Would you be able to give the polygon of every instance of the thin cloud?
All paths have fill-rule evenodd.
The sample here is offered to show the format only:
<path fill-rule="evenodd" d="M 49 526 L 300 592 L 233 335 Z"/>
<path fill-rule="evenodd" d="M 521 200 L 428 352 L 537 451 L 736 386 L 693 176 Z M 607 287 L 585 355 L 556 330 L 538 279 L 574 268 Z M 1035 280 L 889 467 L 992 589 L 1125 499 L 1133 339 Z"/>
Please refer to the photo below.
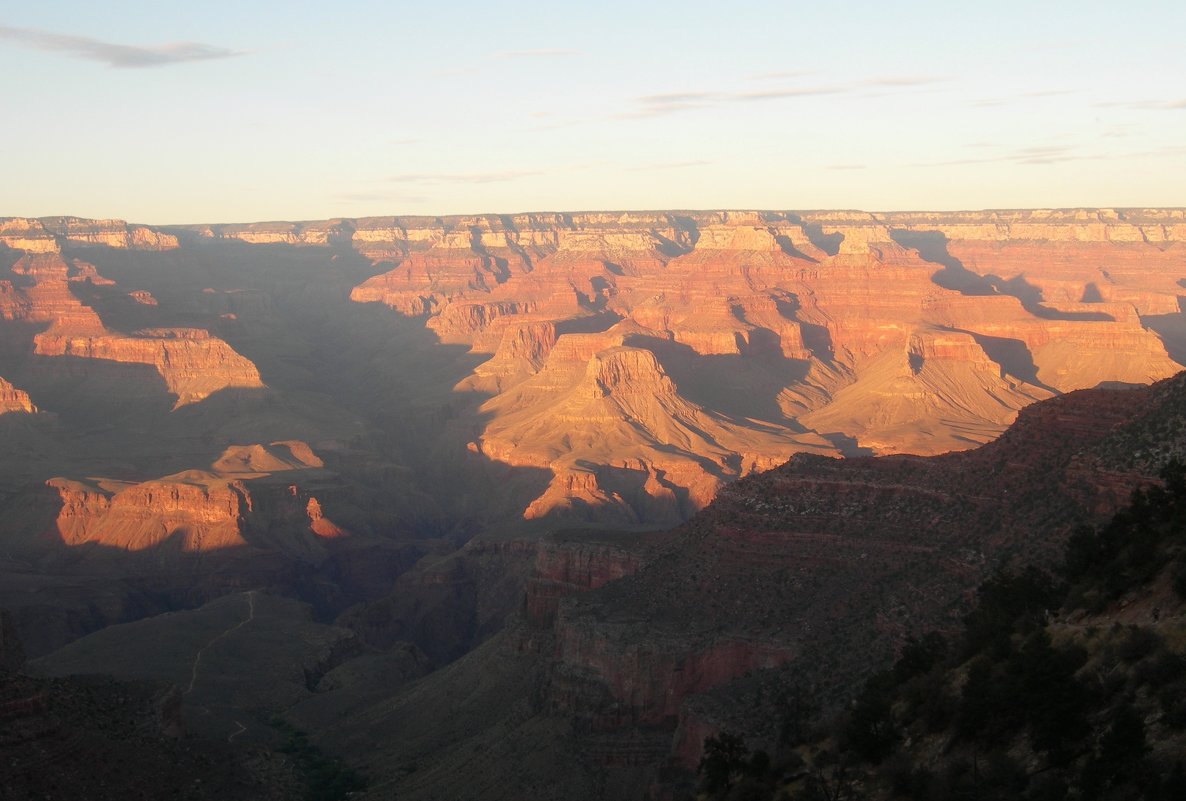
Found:
<path fill-rule="evenodd" d="M 537 170 L 466 173 L 408 173 L 391 176 L 389 180 L 394 183 L 413 184 L 484 184 L 511 181 L 526 177 L 540 175 L 544 172 Z"/>
<path fill-rule="evenodd" d="M 1073 90 L 1059 89 L 1049 89 L 1025 92 L 1009 97 L 992 97 L 982 99 L 973 103 L 972 107 L 997 107 L 1023 101 L 1070 95 L 1075 94 Z"/>
<path fill-rule="evenodd" d="M 1069 95 L 1075 93 L 1071 90 L 1065 89 L 1051 89 L 1047 90 L 1038 90 L 1024 93 L 1020 96 L 1030 98 L 1039 98 Z"/>
<path fill-rule="evenodd" d="M 813 74 L 813 71 L 801 70 L 799 71 L 782 71 L 770 72 L 747 76 L 747 80 L 757 81 L 774 80 L 783 80 L 791 78 L 798 78 Z"/>
<path fill-rule="evenodd" d="M 731 96 L 730 100 L 738 102 L 746 102 L 771 100 L 818 95 L 838 94 L 847 91 L 846 87 L 834 86 L 819 86 L 811 87 L 792 88 L 762 91 L 737 93 Z"/>
<path fill-rule="evenodd" d="M 50 52 L 60 52 L 82 59 L 100 62 L 114 68 L 144 68 L 159 67 L 198 61 L 216 60 L 244 55 L 243 52 L 201 43 L 181 42 L 150 46 L 142 46 L 119 44 L 86 37 L 55 33 L 48 31 L 0 25 L 0 40 L 5 40 L 25 47 Z"/>
<path fill-rule="evenodd" d="M 708 165 L 713 162 L 701 160 L 688 160 L 690 161 L 669 162 L 644 165 L 626 168 L 627 172 L 642 172 L 672 170 Z"/>
<path fill-rule="evenodd" d="M 859 83 L 868 86 L 893 87 L 910 87 L 928 85 L 939 82 L 943 79 L 931 76 L 886 76 L 888 77 L 868 79 Z"/>
<path fill-rule="evenodd" d="M 614 115 L 614 119 L 637 119 L 665 115 L 684 111 L 716 107 L 733 103 L 747 103 L 865 92 L 872 90 L 892 90 L 907 89 L 941 82 L 941 78 L 922 76 L 898 76 L 869 79 L 846 83 L 795 85 L 761 90 L 727 91 L 689 91 L 644 95 L 634 99 L 635 109 Z M 788 76 L 796 77 L 799 73 L 787 73 Z"/>
<path fill-rule="evenodd" d="M 826 166 L 826 169 L 833 170 L 840 170 L 844 171 L 851 170 L 862 170 L 867 169 L 867 165 L 863 164 L 834 164 Z"/>
<path fill-rule="evenodd" d="M 1147 100 L 1143 101 L 1107 102 L 1095 104 L 1099 107 L 1116 107 L 1140 110 L 1186 110 L 1186 97 L 1185 99 L 1162 101 Z"/>
<path fill-rule="evenodd" d="M 543 48 L 539 49 L 501 50 L 493 53 L 493 58 L 504 59 L 522 59 L 545 58 L 568 57 L 580 55 L 581 51 L 571 49 L 553 48 Z"/>
<path fill-rule="evenodd" d="M 1047 165 L 1066 162 L 1101 159 L 1105 156 L 1076 152 L 1075 147 L 1063 145 L 1043 145 L 1018 148 L 1005 153 L 984 157 L 956 159 L 938 162 L 920 163 L 913 166 L 954 166 L 1001 163 L 1011 163 L 1021 165 Z"/>

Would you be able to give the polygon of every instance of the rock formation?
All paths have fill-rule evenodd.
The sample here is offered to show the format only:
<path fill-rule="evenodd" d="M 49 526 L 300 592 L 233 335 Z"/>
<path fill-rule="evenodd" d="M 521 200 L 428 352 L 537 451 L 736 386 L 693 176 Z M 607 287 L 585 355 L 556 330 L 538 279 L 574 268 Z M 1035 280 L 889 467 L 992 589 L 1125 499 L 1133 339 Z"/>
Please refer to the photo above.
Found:
<path fill-rule="evenodd" d="M 610 212 L 380 218 L 166 227 L 66 218 L 0 219 L 0 598 L 33 657 L 93 631 L 260 587 L 302 599 L 371 648 L 390 648 L 298 705 L 348 753 L 374 754 L 374 768 L 410 797 L 491 793 L 628 796 L 662 764 L 691 764 L 701 738 L 724 724 L 738 682 L 812 672 L 846 682 L 861 669 L 828 653 L 876 657 L 946 608 L 1003 553 L 1033 556 L 1065 529 L 1113 508 L 1178 446 L 1180 414 L 1130 415 L 1176 389 L 1076 393 L 1101 384 L 1147 384 L 1175 373 L 1186 360 L 1186 214 L 1178 209 L 885 214 L 850 212 Z M 371 685 L 387 669 L 410 679 L 431 664 L 443 666 L 394 701 Z M 345 726 L 331 694 L 361 705 Z M 388 750 L 373 747 L 388 725 L 400 729 Z M 338 656 L 307 666 L 317 676 Z"/>
<path fill-rule="evenodd" d="M 22 413 L 32 413 L 36 411 L 27 393 L 15 387 L 0 376 L 0 414 L 15 412 Z"/>
<path fill-rule="evenodd" d="M 541 546 L 520 618 L 492 641 L 405 691 L 345 703 L 348 713 L 334 723 L 321 707 L 297 707 L 294 714 L 320 729 L 323 742 L 350 754 L 366 741 L 391 743 L 361 759 L 403 797 L 511 798 L 527 784 L 539 798 L 653 797 L 673 779 L 694 771 L 705 737 L 766 716 L 778 737 L 772 707 L 787 687 L 813 687 L 813 698 L 826 704 L 848 697 L 863 675 L 889 658 L 908 634 L 952 623 L 969 591 L 1007 555 L 1019 564 L 1058 558 L 1066 536 L 1077 523 L 1104 521 L 1170 457 L 1186 452 L 1185 373 L 1146 389 L 1080 391 L 1029 406 L 1001 439 L 974 450 L 933 457 L 897 456 L 840 460 L 801 455 L 779 468 L 732 483 L 686 525 L 659 538 L 567 536 Z M 455 713 L 445 722 L 431 717 L 444 703 Z M 420 762 L 415 775 L 399 769 L 412 757 Z"/>
<path fill-rule="evenodd" d="M 684 501 L 674 514 L 686 515 L 714 494 L 721 481 L 738 477 L 749 463 L 768 464 L 804 450 L 940 453 L 989 441 L 1014 419 L 1018 409 L 1041 398 L 1110 381 L 1145 383 L 1172 375 L 1180 367 L 1166 351 L 1182 349 L 1181 335 L 1168 342 L 1153 327 L 1160 316 L 1175 317 L 1186 263 L 1181 238 L 1186 223 L 1178 210 L 1079 211 L 930 214 L 772 213 L 533 215 L 369 222 L 359 252 L 397 265 L 354 289 L 353 300 L 384 303 L 403 315 L 424 316 L 443 343 L 467 344 L 475 353 L 492 354 L 459 388 L 497 394 L 481 408 L 490 415 L 479 451 L 516 466 L 548 467 L 555 481 L 524 510 L 528 517 L 599 507 L 616 520 L 669 521 L 666 498 L 665 485 Z M 582 369 L 623 359 L 612 350 L 626 346 L 651 351 L 661 367 L 682 362 L 687 381 L 680 403 L 715 394 L 692 383 L 712 384 L 718 373 L 782 372 L 783 384 L 759 387 L 774 395 L 764 410 L 768 429 L 748 421 L 744 443 L 709 435 L 719 446 L 687 445 L 686 433 L 619 413 L 634 445 L 653 443 L 651 451 L 630 451 L 611 433 L 599 453 L 587 447 L 611 417 L 574 410 Z M 654 489 L 648 502 L 623 502 L 621 493 L 600 486 L 609 472 L 634 467 Z M 645 367 L 625 374 L 612 391 L 665 397 L 665 385 Z M 715 468 L 696 460 L 697 450 L 719 461 Z M 815 436 L 790 436 L 804 427 Z M 760 389 L 739 384 L 734 393 Z"/>
<path fill-rule="evenodd" d="M 166 545 L 181 553 L 198 553 L 252 546 L 281 551 L 294 557 L 316 561 L 325 557 L 319 541 L 343 536 L 347 533 L 326 517 L 317 498 L 298 485 L 315 479 L 323 463 L 304 442 L 285 442 L 268 445 L 231 446 L 206 470 L 191 470 L 139 483 L 107 479 L 75 480 L 54 477 L 46 483 L 60 495 L 62 505 L 55 524 L 56 533 L 64 544 L 72 546 L 93 543 L 126 551 L 158 549 Z M 276 475 L 299 470 L 291 476 Z"/>
<path fill-rule="evenodd" d="M 34 559 L 122 557 L 120 571 L 143 571 L 158 551 L 172 567 L 200 555 L 205 566 L 240 553 L 281 559 L 295 570 L 340 568 L 325 602 L 336 611 L 389 597 L 392 580 L 369 547 L 421 554 L 430 540 L 439 564 L 456 555 L 461 572 L 418 570 L 403 583 L 391 619 L 417 624 L 456 613 L 458 641 L 432 655 L 454 655 L 496 630 L 512 593 L 482 596 L 484 581 L 524 582 L 520 557 L 556 525 L 605 526 L 636 531 L 685 521 L 733 482 L 801 454 L 936 453 L 973 447 L 996 438 L 1029 403 L 1100 383 L 1145 383 L 1173 374 L 1186 358 L 1186 319 L 1179 301 L 1186 275 L 1186 218 L 1180 210 L 1101 210 L 888 214 L 849 212 L 608 212 L 345 219 L 157 228 L 110 220 L 0 219 L 0 434 L 9 449 L 0 464 L 0 512 L 6 524 L 5 544 Z M 112 601 L 97 618 L 79 601 L 54 638 L 132 614 L 136 604 Z M 481 557 L 456 549 L 491 531 L 503 550 Z M 316 458 L 298 455 L 283 443 L 307 443 Z M 14 610 L 23 633 L 37 618 Z"/>
<path fill-rule="evenodd" d="M 0 281 L 0 319 L 29 324 L 49 324 L 32 338 L 34 355 L 102 360 L 151 366 L 164 380 L 168 391 L 176 396 L 176 407 L 197 402 L 222 389 L 233 387 L 263 387 L 256 367 L 207 330 L 190 328 L 149 328 L 126 334 L 110 331 L 93 308 L 84 304 L 74 294 L 75 285 L 105 286 L 115 283 L 100 276 L 92 265 L 77 259 L 66 260 L 57 254 L 22 256 L 10 269 L 16 281 Z"/>

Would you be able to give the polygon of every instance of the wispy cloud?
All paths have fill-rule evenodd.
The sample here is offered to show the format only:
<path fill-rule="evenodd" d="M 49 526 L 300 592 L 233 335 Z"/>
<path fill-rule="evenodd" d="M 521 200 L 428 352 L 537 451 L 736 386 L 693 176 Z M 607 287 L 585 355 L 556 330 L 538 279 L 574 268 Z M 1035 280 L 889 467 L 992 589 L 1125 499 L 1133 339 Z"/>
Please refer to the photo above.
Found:
<path fill-rule="evenodd" d="M 581 51 L 572 49 L 554 48 L 542 48 L 538 49 L 502 50 L 492 53 L 494 58 L 503 59 L 522 59 L 545 58 L 568 57 L 580 55 Z"/>
<path fill-rule="evenodd" d="M 1154 100 L 1132 101 L 1117 101 L 1100 103 L 1096 106 L 1103 107 L 1117 107 L 1141 110 L 1186 110 L 1186 98 L 1174 100 Z"/>
<path fill-rule="evenodd" d="M 1015 103 L 1031 100 L 1070 95 L 1074 94 L 1073 90 L 1061 89 L 1044 89 L 1020 93 L 1007 97 L 994 97 L 984 98 L 973 103 L 972 107 L 998 107 Z"/>
<path fill-rule="evenodd" d="M 913 166 L 952 166 L 999 163 L 1010 163 L 1022 165 L 1047 165 L 1073 161 L 1098 160 L 1106 157 L 1098 154 L 1080 152 L 1073 145 L 1040 145 L 1012 149 L 1006 152 L 991 155 L 917 164 Z"/>
<path fill-rule="evenodd" d="M 633 99 L 634 109 L 614 115 L 618 119 L 638 119 L 675 113 L 689 110 L 711 108 L 734 103 L 748 103 L 855 93 L 859 92 L 881 94 L 890 91 L 914 88 L 941 82 L 942 78 L 927 76 L 892 76 L 841 83 L 794 85 L 755 90 L 687 91 L 644 95 Z M 787 73 L 787 77 L 797 77 L 808 73 Z"/>
<path fill-rule="evenodd" d="M 757 81 L 776 80 L 783 80 L 791 78 L 798 78 L 813 74 L 813 71 L 801 70 L 791 70 L 789 71 L 779 71 L 763 73 L 747 76 L 747 80 Z"/>
<path fill-rule="evenodd" d="M 941 82 L 941 78 L 931 76 L 906 75 L 908 76 L 890 76 L 879 78 L 867 79 L 858 83 L 858 86 L 885 87 L 912 87 L 929 85 Z"/>
<path fill-rule="evenodd" d="M 394 183 L 409 184 L 483 184 L 505 182 L 543 174 L 541 170 L 520 170 L 516 171 L 461 173 L 408 173 L 391 176 L 389 180 Z"/>
<path fill-rule="evenodd" d="M 166 66 L 183 63 L 228 58 L 243 55 L 243 52 L 201 43 L 189 42 L 179 42 L 148 46 L 141 46 L 113 43 L 87 37 L 56 33 L 48 31 L 0 25 L 0 39 L 22 46 L 43 51 L 59 52 L 79 58 L 104 63 L 113 68 L 145 68 Z"/>
<path fill-rule="evenodd" d="M 669 162 L 650 164 L 625 168 L 629 172 L 640 172 L 659 171 L 683 169 L 700 166 L 707 166 L 713 162 L 703 160 L 688 160 L 690 161 Z"/>
<path fill-rule="evenodd" d="M 756 102 L 826 94 L 836 94 L 845 90 L 840 87 L 815 86 L 739 92 L 686 92 L 657 94 L 642 96 L 635 99 L 636 109 L 616 115 L 620 119 L 642 118 L 669 114 L 687 110 L 708 108 L 731 103 Z"/>

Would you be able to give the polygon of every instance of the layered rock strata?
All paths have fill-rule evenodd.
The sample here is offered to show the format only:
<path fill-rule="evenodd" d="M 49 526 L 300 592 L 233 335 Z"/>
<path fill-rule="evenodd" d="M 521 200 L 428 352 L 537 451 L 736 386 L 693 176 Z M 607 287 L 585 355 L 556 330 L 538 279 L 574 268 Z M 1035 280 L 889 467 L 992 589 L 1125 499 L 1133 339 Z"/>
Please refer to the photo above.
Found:
<path fill-rule="evenodd" d="M 396 266 L 355 288 L 353 300 L 384 303 L 400 314 L 423 317 L 439 338 L 491 356 L 458 388 L 496 394 L 483 408 L 490 418 L 475 449 L 512 465 L 548 467 L 556 478 L 524 514 L 584 517 L 591 506 L 619 521 L 668 521 L 700 507 L 727 481 L 798 452 L 935 453 L 974 446 L 998 435 L 1023 406 L 1051 395 L 1108 382 L 1145 383 L 1174 374 L 1185 340 L 1158 321 L 1180 315 L 1179 294 L 1186 278 L 1186 218 L 1180 210 L 1053 211 L 915 214 L 731 212 L 529 215 L 357 221 L 354 244 L 360 253 Z M 647 500 L 628 502 L 612 476 L 634 469 Z M 689 435 L 681 420 L 706 433 L 712 445 Z M 612 433 L 618 425 L 630 429 L 627 446 Z M 621 379 L 603 382 L 596 375 L 608 367 Z M 628 397 L 655 397 L 642 409 Z M 746 428 L 739 442 L 733 420 Z M 661 399 L 678 397 L 678 410 Z M 653 354 L 652 367 L 637 351 Z"/>
<path fill-rule="evenodd" d="M 159 373 L 168 392 L 176 396 L 176 407 L 197 402 L 224 388 L 263 388 L 257 367 L 207 330 L 195 328 L 146 328 L 127 334 L 108 330 L 97 312 L 77 298 L 75 286 L 105 287 L 115 283 L 99 275 L 92 264 L 55 254 L 23 255 L 11 267 L 12 280 L 0 280 L 0 319 L 37 325 L 41 330 L 33 336 L 33 354 L 40 356 L 99 360 L 146 365 Z M 151 295 L 136 302 L 151 300 Z"/>

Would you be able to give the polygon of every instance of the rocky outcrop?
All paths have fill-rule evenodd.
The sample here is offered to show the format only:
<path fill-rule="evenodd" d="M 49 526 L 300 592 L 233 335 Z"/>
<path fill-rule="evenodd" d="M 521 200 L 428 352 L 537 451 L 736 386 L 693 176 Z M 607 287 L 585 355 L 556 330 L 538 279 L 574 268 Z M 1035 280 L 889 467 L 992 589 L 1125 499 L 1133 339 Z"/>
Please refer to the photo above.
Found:
<path fill-rule="evenodd" d="M 62 246 L 73 247 L 103 246 L 120 249 L 157 251 L 177 248 L 179 244 L 175 236 L 147 226 L 129 224 L 122 220 L 96 220 L 71 217 L 47 217 L 38 219 L 20 218 L 0 218 L 0 244 L 30 253 L 59 253 Z"/>
<path fill-rule="evenodd" d="M 167 391 L 176 396 L 176 407 L 198 402 L 226 388 L 263 388 L 256 366 L 204 328 L 150 328 L 126 334 L 109 330 L 94 309 L 80 301 L 73 290 L 76 285 L 107 286 L 115 283 L 100 276 L 93 265 L 76 259 L 66 259 L 57 255 L 26 255 L 17 260 L 10 270 L 22 283 L 0 281 L 0 319 L 33 324 L 48 323 L 48 327 L 33 336 L 33 353 L 40 356 L 104 360 L 128 364 L 141 364 L 153 368 L 164 381 Z M 156 304 L 149 294 L 136 302 Z"/>
<path fill-rule="evenodd" d="M 1056 559 L 1062 540 L 1076 523 L 1101 520 L 1115 510 L 1133 488 L 1153 479 L 1149 469 L 1122 469 L 1101 459 L 1108 442 L 1131 442 L 1152 416 L 1160 419 L 1186 395 L 1186 374 L 1150 389 L 1080 392 L 1027 407 L 1003 438 L 976 450 L 943 456 L 839 460 L 800 456 L 780 468 L 731 484 L 679 534 L 675 543 L 627 577 L 561 603 L 555 621 L 558 681 L 552 703 L 570 714 L 601 716 L 601 725 L 675 725 L 683 700 L 752 671 L 793 661 L 802 680 L 838 683 L 874 654 L 888 654 L 906 634 L 940 622 L 943 610 L 992 568 L 999 554 L 1009 553 L 1026 560 Z M 1182 439 L 1186 428 L 1157 425 L 1167 436 Z M 1087 453 L 1095 454 L 1091 469 L 1084 469 Z M 826 655 L 827 666 L 811 662 Z"/>
<path fill-rule="evenodd" d="M 534 568 L 526 586 L 523 610 L 524 619 L 536 628 L 552 628 L 561 599 L 574 594 L 598 588 L 610 582 L 632 574 L 638 570 L 661 540 L 631 534 L 591 533 L 555 533 L 539 543 Z"/>
<path fill-rule="evenodd" d="M 478 775 L 495 788 L 523 779 L 518 762 L 472 761 L 492 748 L 538 756 L 540 764 L 564 766 L 531 773 L 532 787 L 556 797 L 599 798 L 612 786 L 616 798 L 662 797 L 677 777 L 692 777 L 705 737 L 745 725 L 762 746 L 778 737 L 780 694 L 809 686 L 814 701 L 830 706 L 848 698 L 863 676 L 889 659 L 906 636 L 956 620 L 970 590 L 1005 557 L 1022 564 L 1059 558 L 1063 539 L 1077 524 L 1101 521 L 1125 501 L 1114 490 L 1150 482 L 1160 463 L 1185 442 L 1186 374 L 1147 389 L 1078 391 L 1025 407 L 1003 438 L 973 450 L 933 457 L 894 456 L 840 460 L 800 455 L 782 467 L 736 481 L 684 526 L 645 545 L 646 538 L 572 534 L 540 543 L 521 618 L 484 647 L 388 698 L 369 693 L 338 720 L 320 716 L 322 742 L 351 750 L 368 739 L 383 742 L 367 762 L 402 796 L 425 798 L 444 787 L 461 798 Z M 932 359 L 961 356 L 967 341 L 919 336 L 905 353 Z M 1174 443 L 1150 461 L 1131 461 L 1160 439 Z M 594 776 L 593 788 L 573 789 L 573 776 Z M 414 754 L 419 764 L 415 776 L 401 769 Z M 446 721 L 433 713 L 444 703 L 454 712 Z"/>
<path fill-rule="evenodd" d="M 169 392 L 177 396 L 176 407 L 201 401 L 219 390 L 230 388 L 260 388 L 264 386 L 255 365 L 234 351 L 229 345 L 202 329 L 152 329 L 135 332 L 132 336 L 115 335 L 83 336 L 52 332 L 35 336 L 35 353 L 44 356 L 66 356 L 152 366 L 161 376 Z"/>
<path fill-rule="evenodd" d="M 150 228 L 112 221 L 6 219 L 0 231 L 15 257 L 11 279 L 0 280 L 0 318 L 48 326 L 33 332 L 39 371 L 61 370 L 60 387 L 78 381 L 97 360 L 151 368 L 180 410 L 228 389 L 261 389 L 261 369 L 236 350 L 240 343 L 274 362 L 262 371 L 286 378 L 317 368 L 297 365 L 318 345 L 285 333 L 302 356 L 268 344 L 271 321 L 290 312 L 298 291 L 340 301 L 346 274 L 352 300 L 386 305 L 393 328 L 338 343 L 353 349 L 369 337 L 422 332 L 455 353 L 466 347 L 473 358 L 427 406 L 466 409 L 452 424 L 462 447 L 514 469 L 549 470 L 550 480 L 521 502 L 519 516 L 648 525 L 676 523 L 704 505 L 725 482 L 798 454 L 937 453 L 976 446 L 998 436 L 1026 403 L 1107 382 L 1147 383 L 1173 374 L 1186 356 L 1186 322 L 1179 301 L 1186 254 L 1181 210 L 1069 210 L 932 213 L 727 211 L 705 212 L 605 212 L 374 218 Z M 111 259 L 120 248 L 172 248 L 171 236 L 182 245 L 152 258 L 212 273 L 184 291 L 170 286 L 171 268 L 149 270 Z M 594 373 L 621 361 L 622 377 L 598 400 Z M 49 409 L 37 383 L 7 369 L 5 375 Z M 117 285 L 75 254 L 91 258 L 136 284 Z M 116 384 L 130 384 L 137 370 L 103 368 Z M 307 284 L 286 280 L 297 263 Z M 468 458 L 451 440 L 448 459 Z M 313 302 L 301 314 L 320 315 Z"/>
<path fill-rule="evenodd" d="M 773 391 L 778 411 L 767 417 L 782 437 L 747 422 L 750 452 L 714 437 L 733 462 L 761 449 L 783 459 L 795 452 L 820 449 L 820 442 L 785 436 L 804 427 L 851 451 L 934 453 L 971 447 L 995 438 L 1028 402 L 1105 382 L 1146 383 L 1172 375 L 1180 367 L 1168 354 L 1183 351 L 1186 341 L 1164 341 L 1145 320 L 1178 313 L 1178 282 L 1184 269 L 1183 220 L 1176 210 L 1047 211 L 928 214 L 725 212 L 687 214 L 596 214 L 371 222 L 365 241 L 388 240 L 395 267 L 355 288 L 353 300 L 383 302 L 402 314 L 423 316 L 441 340 L 494 355 L 458 387 L 497 394 L 483 409 L 491 416 L 481 440 L 481 452 L 514 465 L 545 465 L 556 474 L 552 486 L 525 510 L 529 517 L 597 508 L 616 521 L 649 520 L 645 512 L 603 487 L 603 476 L 623 463 L 571 444 L 583 436 L 557 423 L 570 420 L 578 367 L 593 364 L 605 350 L 628 345 L 687 362 L 691 381 L 712 373 L 712 359 L 733 359 L 751 375 L 781 357 L 788 379 Z M 676 481 L 675 492 L 709 498 L 716 489 L 685 462 L 656 460 L 644 447 L 633 451 L 653 476 L 690 475 L 701 489 Z M 566 333 L 593 319 L 626 320 L 618 335 Z M 679 400 L 717 393 L 689 384 Z M 556 425 L 523 424 L 529 407 L 536 421 L 554 420 Z M 652 430 L 644 422 L 638 440 L 646 441 Z M 491 246 L 514 254 L 500 261 Z M 727 479 L 745 472 L 724 468 Z"/>
<path fill-rule="evenodd" d="M 614 333 L 560 336 L 540 372 L 482 406 L 493 418 L 480 443 L 481 453 L 513 465 L 548 467 L 555 475 L 548 489 L 525 510 L 526 518 L 559 514 L 580 519 L 591 514 L 623 524 L 675 522 L 709 501 L 721 483 L 744 473 L 776 465 L 784 453 L 798 450 L 833 451 L 824 439 L 769 432 L 757 435 L 685 400 L 652 351 L 645 348 L 608 344 Z"/>
<path fill-rule="evenodd" d="M 282 222 L 257 223 L 242 225 L 216 225 L 183 227 L 177 230 L 205 239 L 222 240 L 234 240 L 257 245 L 334 245 L 349 242 L 355 228 L 351 221 L 331 220 L 327 221 L 296 223 Z"/>
<path fill-rule="evenodd" d="M 12 249 L 34 254 L 59 253 L 58 242 L 54 234 L 39 220 L 23 218 L 0 219 L 0 244 Z"/>
<path fill-rule="evenodd" d="M 228 549 L 258 549 L 279 552 L 302 561 L 319 562 L 327 556 L 321 542 L 348 536 L 348 532 L 327 517 L 318 498 L 299 485 L 323 477 L 322 462 L 304 442 L 282 442 L 269 445 L 230 446 L 208 470 L 192 470 L 140 483 L 100 479 L 81 481 L 55 477 L 46 483 L 58 493 L 62 503 L 55 522 L 55 534 L 66 545 L 94 544 L 129 552 L 167 549 L 176 555 L 208 553 Z"/>
<path fill-rule="evenodd" d="M 0 376 L 0 415 L 8 413 L 33 413 L 37 411 L 36 407 L 32 404 L 29 395 L 25 392 L 15 387 Z"/>

